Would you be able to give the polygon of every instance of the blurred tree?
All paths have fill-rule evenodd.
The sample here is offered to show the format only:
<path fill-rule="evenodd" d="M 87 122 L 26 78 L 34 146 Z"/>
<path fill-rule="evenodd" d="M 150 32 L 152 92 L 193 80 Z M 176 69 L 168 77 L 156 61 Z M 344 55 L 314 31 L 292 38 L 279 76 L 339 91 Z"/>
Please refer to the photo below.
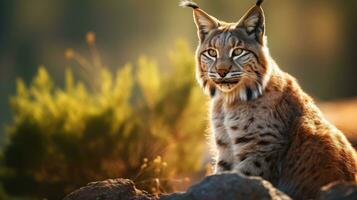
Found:
<path fill-rule="evenodd" d="M 2 160 L 1 181 L 8 194 L 53 199 L 60 199 L 67 193 L 80 186 L 92 181 L 116 177 L 133 178 L 143 188 L 158 192 L 172 189 L 172 180 L 179 176 L 194 172 L 202 168 L 204 129 L 205 104 L 206 100 L 194 80 L 194 60 L 187 44 L 181 41 L 170 54 L 172 64 L 164 69 L 158 67 L 155 61 L 144 57 L 139 59 L 138 66 L 134 71 L 131 65 L 123 66 L 113 77 L 111 72 L 101 66 L 97 56 L 92 63 L 86 63 L 93 68 L 97 67 L 100 73 L 97 83 L 97 90 L 92 90 L 80 81 L 75 81 L 70 69 L 66 70 L 64 89 L 57 88 L 44 67 L 40 67 L 37 74 L 30 85 L 26 85 L 20 78 L 17 82 L 17 94 L 10 99 L 14 118 L 8 129 L 9 142 L 4 151 Z M 83 58 L 71 49 L 65 55 L 70 58 Z M 160 180 L 160 187 L 152 187 L 157 185 Z"/>

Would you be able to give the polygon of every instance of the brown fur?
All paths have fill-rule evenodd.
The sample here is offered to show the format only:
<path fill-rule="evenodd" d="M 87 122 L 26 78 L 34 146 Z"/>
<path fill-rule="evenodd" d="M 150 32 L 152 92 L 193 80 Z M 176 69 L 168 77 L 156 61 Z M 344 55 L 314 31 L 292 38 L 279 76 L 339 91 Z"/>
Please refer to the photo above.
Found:
<path fill-rule="evenodd" d="M 220 141 L 217 145 L 219 155 L 217 159 L 225 162 L 224 166 L 217 165 L 217 172 L 231 170 L 231 168 L 246 175 L 260 176 L 270 181 L 278 188 L 297 199 L 306 199 L 315 197 L 322 186 L 335 181 L 356 181 L 355 177 L 357 172 L 356 155 L 355 151 L 341 132 L 328 122 L 324 118 L 310 97 L 305 94 L 291 76 L 279 71 L 278 75 L 274 74 L 266 88 L 266 93 L 261 97 L 250 102 L 230 103 L 224 102 L 223 97 L 216 97 L 212 112 L 212 124 L 216 137 Z M 246 162 L 248 158 L 252 160 L 244 167 L 237 165 L 236 169 L 232 163 Z M 226 119 L 233 119 L 234 126 L 227 125 L 221 125 Z M 232 129 L 231 133 L 222 134 L 221 130 Z M 229 169 L 224 167 L 232 165 Z M 239 154 L 231 156 L 235 152 Z M 235 140 L 231 137 L 235 135 Z"/>
<path fill-rule="evenodd" d="M 210 113 L 212 132 L 217 150 L 216 161 L 216 174 L 225 171 L 234 171 L 249 176 L 260 176 L 271 182 L 281 190 L 296 199 L 307 199 L 315 197 L 322 186 L 335 181 L 351 181 L 356 182 L 357 166 L 357 156 L 355 151 L 342 133 L 324 118 L 312 99 L 302 90 L 294 78 L 281 70 L 271 57 L 268 50 L 264 33 L 264 15 L 259 3 L 250 9 L 238 23 L 228 23 L 220 21 L 209 15 L 197 7 L 194 11 L 194 18 L 197 26 L 200 43 L 196 51 L 197 61 L 197 78 L 202 87 L 209 91 L 211 97 L 211 106 Z M 243 50 L 240 55 L 232 55 L 233 50 L 237 48 Z M 211 55 L 209 51 L 214 50 L 215 54 Z"/>

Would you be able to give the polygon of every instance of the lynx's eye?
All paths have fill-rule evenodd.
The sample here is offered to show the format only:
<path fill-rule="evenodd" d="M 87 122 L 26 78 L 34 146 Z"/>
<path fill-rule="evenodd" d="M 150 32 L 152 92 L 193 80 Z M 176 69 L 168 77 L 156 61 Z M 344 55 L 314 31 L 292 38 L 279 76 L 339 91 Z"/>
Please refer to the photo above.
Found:
<path fill-rule="evenodd" d="M 210 57 L 216 58 L 217 56 L 217 51 L 213 49 L 209 49 L 208 48 L 207 53 Z"/>
<path fill-rule="evenodd" d="M 232 51 L 232 55 L 230 56 L 235 57 L 240 56 L 244 51 L 244 50 L 240 48 L 236 48 Z"/>

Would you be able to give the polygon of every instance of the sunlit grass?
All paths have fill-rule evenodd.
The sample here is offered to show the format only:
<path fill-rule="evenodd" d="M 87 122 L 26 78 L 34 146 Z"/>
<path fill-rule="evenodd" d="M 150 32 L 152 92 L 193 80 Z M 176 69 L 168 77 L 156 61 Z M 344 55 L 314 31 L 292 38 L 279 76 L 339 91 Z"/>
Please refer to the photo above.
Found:
<path fill-rule="evenodd" d="M 95 45 L 95 33 L 87 33 L 86 38 L 92 57 L 86 58 L 74 49 L 66 49 L 65 58 L 71 62 L 64 71 L 65 75 L 65 88 L 58 87 L 44 66 L 41 66 L 30 84 L 26 84 L 22 79 L 17 79 L 17 94 L 10 99 L 13 113 L 13 119 L 9 126 L 8 132 L 9 142 L 4 151 L 3 168 L 1 175 L 4 181 L 4 187 L 9 194 L 55 199 L 89 182 L 112 178 L 121 177 L 134 179 L 138 186 L 155 194 L 176 190 L 177 186 L 187 185 L 190 180 L 189 176 L 197 172 L 205 170 L 204 156 L 205 138 L 206 99 L 195 82 L 193 53 L 185 42 L 178 41 L 175 48 L 168 54 L 172 63 L 163 70 L 154 59 L 143 57 L 139 58 L 137 64 L 128 64 L 113 72 L 103 66 L 100 54 Z M 80 69 L 87 80 L 80 80 L 72 73 L 72 68 Z"/>

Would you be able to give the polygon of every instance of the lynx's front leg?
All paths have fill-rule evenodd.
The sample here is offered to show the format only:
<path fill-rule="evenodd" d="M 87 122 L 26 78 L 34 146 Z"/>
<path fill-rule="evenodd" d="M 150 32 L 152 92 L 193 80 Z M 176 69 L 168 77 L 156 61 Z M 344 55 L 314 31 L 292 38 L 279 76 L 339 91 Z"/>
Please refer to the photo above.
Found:
<path fill-rule="evenodd" d="M 212 99 L 211 110 L 211 122 L 213 134 L 213 139 L 216 145 L 216 149 L 215 168 L 214 172 L 219 173 L 224 171 L 228 171 L 232 170 L 234 163 L 232 144 L 232 140 L 228 134 L 226 129 L 224 125 L 224 114 L 222 106 L 222 99 L 214 99 L 213 101 Z"/>
<path fill-rule="evenodd" d="M 284 131 L 284 125 L 277 120 L 272 112 L 264 110 L 256 110 L 256 105 L 248 106 L 250 105 L 243 105 L 232 110 L 227 107 L 225 109 L 225 126 L 229 135 L 232 140 L 232 149 L 234 161 L 233 162 L 232 171 L 238 172 L 248 176 L 259 176 L 274 183 L 276 180 L 278 174 L 279 166 L 278 162 L 280 155 L 283 151 L 286 144 L 284 137 L 280 134 Z"/>

